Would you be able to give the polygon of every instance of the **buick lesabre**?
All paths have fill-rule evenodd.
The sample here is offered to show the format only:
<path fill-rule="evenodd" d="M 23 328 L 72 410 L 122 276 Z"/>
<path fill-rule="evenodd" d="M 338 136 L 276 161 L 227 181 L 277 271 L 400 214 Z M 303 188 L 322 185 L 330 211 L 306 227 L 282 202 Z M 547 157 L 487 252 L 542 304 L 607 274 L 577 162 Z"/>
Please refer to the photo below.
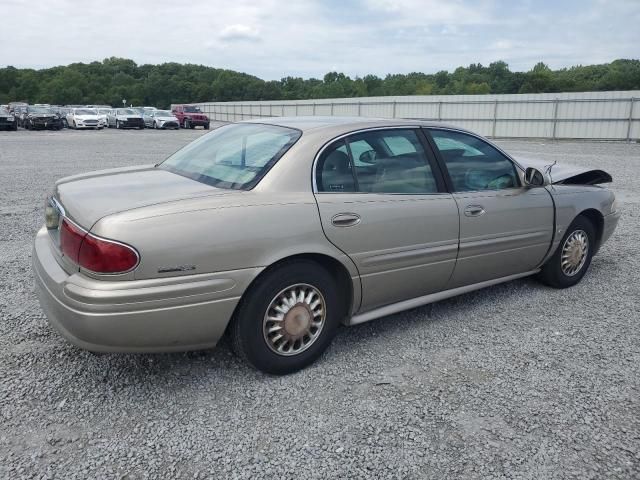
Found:
<path fill-rule="evenodd" d="M 50 323 L 71 343 L 88 350 L 106 352 L 155 352 L 210 348 L 228 331 L 234 350 L 256 368 L 275 374 L 291 373 L 312 363 L 328 347 L 340 323 L 353 325 L 484 287 L 532 275 L 553 288 L 573 287 L 586 274 L 593 256 L 613 232 L 621 215 L 612 191 L 599 185 L 612 180 L 605 171 L 556 166 L 513 157 L 482 137 L 460 128 L 413 120 L 376 120 L 360 118 L 299 117 L 262 119 L 226 125 L 198 139 L 159 164 L 82 174 L 58 180 L 46 206 L 46 224 L 35 237 L 33 260 L 38 296 Z"/>

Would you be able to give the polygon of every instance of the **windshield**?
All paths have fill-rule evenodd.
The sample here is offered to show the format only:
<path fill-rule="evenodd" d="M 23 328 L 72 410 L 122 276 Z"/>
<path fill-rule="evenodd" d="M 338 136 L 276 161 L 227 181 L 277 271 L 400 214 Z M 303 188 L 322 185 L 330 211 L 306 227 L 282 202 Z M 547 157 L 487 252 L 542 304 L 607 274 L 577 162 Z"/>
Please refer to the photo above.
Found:
<path fill-rule="evenodd" d="M 6 108 L 2 107 L 0 107 L 0 114 L 4 114 L 5 115 L 9 113 L 9 112 Z"/>
<path fill-rule="evenodd" d="M 110 109 L 109 109 L 102 108 L 97 110 L 99 114 L 108 114 L 110 111 Z"/>
<path fill-rule="evenodd" d="M 97 115 L 97 113 L 95 110 L 91 109 L 76 109 L 74 112 L 75 115 Z"/>
<path fill-rule="evenodd" d="M 136 111 L 132 109 L 121 109 L 118 111 L 118 115 L 139 115 L 139 112 Z"/>
<path fill-rule="evenodd" d="M 252 189 L 277 161 L 301 136 L 301 131 L 278 126 L 259 124 L 232 124 L 220 128 L 181 149 L 166 160 L 158 167 L 172 172 L 219 188 L 240 189 Z"/>
<path fill-rule="evenodd" d="M 28 110 L 29 113 L 42 114 L 48 114 L 53 113 L 52 109 L 45 107 L 29 107 Z"/>
<path fill-rule="evenodd" d="M 157 110 L 159 111 L 151 112 L 157 117 L 172 117 L 173 115 L 170 111 L 164 110 Z"/>
<path fill-rule="evenodd" d="M 185 112 L 192 113 L 201 113 L 200 109 L 198 107 L 192 106 L 185 106 L 184 109 Z"/>

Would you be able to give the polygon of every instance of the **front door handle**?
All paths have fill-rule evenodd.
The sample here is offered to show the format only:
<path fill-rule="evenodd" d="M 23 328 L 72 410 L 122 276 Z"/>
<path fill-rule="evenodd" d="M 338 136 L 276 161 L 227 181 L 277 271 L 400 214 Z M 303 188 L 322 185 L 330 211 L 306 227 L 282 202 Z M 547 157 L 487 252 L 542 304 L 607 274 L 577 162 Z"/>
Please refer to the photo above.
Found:
<path fill-rule="evenodd" d="M 484 207 L 480 205 L 470 205 L 465 208 L 464 212 L 465 216 L 471 217 L 475 217 L 483 215 L 485 212 Z"/>
<path fill-rule="evenodd" d="M 361 217 L 354 213 L 340 213 L 332 216 L 332 224 L 337 227 L 345 227 L 354 226 L 360 223 Z"/>

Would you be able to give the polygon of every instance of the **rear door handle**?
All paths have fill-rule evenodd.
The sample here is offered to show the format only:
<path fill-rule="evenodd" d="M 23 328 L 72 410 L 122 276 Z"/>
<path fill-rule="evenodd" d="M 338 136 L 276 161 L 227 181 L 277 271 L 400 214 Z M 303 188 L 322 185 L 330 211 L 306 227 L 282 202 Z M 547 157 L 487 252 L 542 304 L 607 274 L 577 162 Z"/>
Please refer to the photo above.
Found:
<path fill-rule="evenodd" d="M 337 227 L 345 227 L 354 226 L 360 223 L 361 217 L 354 213 L 340 213 L 332 216 L 332 224 Z"/>
<path fill-rule="evenodd" d="M 464 212 L 465 216 L 471 217 L 475 217 L 483 215 L 485 212 L 484 207 L 480 205 L 470 205 L 465 208 Z"/>

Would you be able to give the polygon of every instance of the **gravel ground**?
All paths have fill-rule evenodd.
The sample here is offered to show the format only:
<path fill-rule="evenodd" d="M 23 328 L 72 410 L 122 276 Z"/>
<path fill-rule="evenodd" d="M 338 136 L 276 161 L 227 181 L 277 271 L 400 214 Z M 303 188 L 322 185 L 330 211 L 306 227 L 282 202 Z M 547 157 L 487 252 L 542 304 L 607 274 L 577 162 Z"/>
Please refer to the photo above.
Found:
<path fill-rule="evenodd" d="M 211 351 L 161 355 L 93 355 L 69 345 L 48 326 L 34 295 L 30 261 L 32 239 L 43 220 L 43 200 L 55 179 L 78 172 L 158 161 L 202 133 L 201 131 L 0 132 L 0 478 L 131 478 L 524 478 L 537 479 L 640 478 L 640 335 L 639 331 L 640 145 L 624 143 L 499 141 L 511 153 L 605 168 L 615 177 L 613 187 L 623 201 L 624 215 L 614 237 L 603 247 L 580 286 L 557 292 L 528 279 L 501 285 L 355 327 L 343 329 L 322 359 L 305 371 L 279 379 L 253 371 L 233 356 L 226 341 Z"/>

